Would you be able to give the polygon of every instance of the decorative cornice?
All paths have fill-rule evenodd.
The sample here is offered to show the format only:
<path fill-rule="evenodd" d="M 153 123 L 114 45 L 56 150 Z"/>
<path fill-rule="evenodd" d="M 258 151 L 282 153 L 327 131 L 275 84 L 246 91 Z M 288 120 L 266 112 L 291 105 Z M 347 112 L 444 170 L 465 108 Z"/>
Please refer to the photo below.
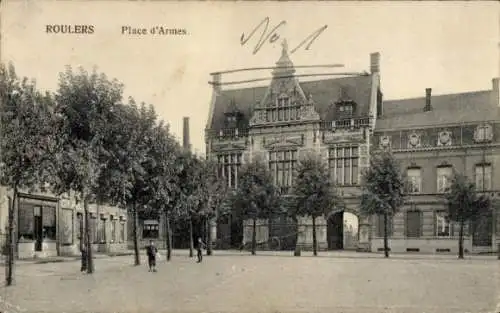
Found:
<path fill-rule="evenodd" d="M 298 147 L 303 146 L 304 142 L 304 137 L 302 136 L 293 136 L 279 135 L 281 136 L 276 136 L 269 139 L 266 139 L 263 145 L 265 149 L 274 149 L 284 147 Z"/>
<path fill-rule="evenodd" d="M 327 144 L 330 143 L 351 142 L 360 142 L 364 140 L 364 136 L 363 131 L 345 131 L 327 132 L 323 132 L 323 142 Z"/>
<path fill-rule="evenodd" d="M 417 152 L 443 151 L 449 150 L 472 149 L 476 149 L 494 147 L 500 147 L 500 143 L 490 143 L 488 144 L 481 144 L 465 145 L 443 146 L 437 146 L 423 147 L 408 149 L 398 149 L 392 148 L 392 152 L 396 153 Z"/>
<path fill-rule="evenodd" d="M 239 139 L 241 140 L 234 141 L 218 142 L 214 142 L 212 145 L 212 150 L 215 152 L 225 151 L 238 150 L 244 150 L 246 149 L 247 141 L 246 139 Z"/>

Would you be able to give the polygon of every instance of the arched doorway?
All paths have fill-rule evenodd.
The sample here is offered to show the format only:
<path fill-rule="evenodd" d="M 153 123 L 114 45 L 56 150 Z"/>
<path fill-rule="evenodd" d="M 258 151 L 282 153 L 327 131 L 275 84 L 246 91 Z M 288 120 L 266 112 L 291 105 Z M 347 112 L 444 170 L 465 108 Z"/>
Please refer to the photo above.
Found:
<path fill-rule="evenodd" d="M 353 250 L 357 249 L 358 237 L 359 221 L 357 215 L 347 211 L 342 210 L 329 215 L 327 219 L 327 236 L 328 250 Z"/>

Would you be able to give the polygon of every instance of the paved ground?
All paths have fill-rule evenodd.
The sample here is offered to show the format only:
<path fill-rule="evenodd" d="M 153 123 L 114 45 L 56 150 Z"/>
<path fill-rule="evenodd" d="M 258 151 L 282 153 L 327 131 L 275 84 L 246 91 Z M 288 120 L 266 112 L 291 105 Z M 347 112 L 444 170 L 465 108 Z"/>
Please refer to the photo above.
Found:
<path fill-rule="evenodd" d="M 145 266 L 132 267 L 133 257 L 129 256 L 100 259 L 96 260 L 96 273 L 90 276 L 78 274 L 79 262 L 19 265 L 16 270 L 16 286 L 0 289 L 0 295 L 8 312 L 215 312 L 261 312 L 265 313 L 292 312 L 325 312 L 363 313 L 367 312 L 402 313 L 494 312 L 500 292 L 500 262 L 494 257 L 474 257 L 459 261 L 453 256 L 427 256 L 395 255 L 390 259 L 385 259 L 380 255 L 348 253 L 323 253 L 318 258 L 306 255 L 299 258 L 286 253 L 261 253 L 255 256 L 237 252 L 221 252 L 211 257 L 205 257 L 203 263 L 197 264 L 183 252 L 176 252 L 170 263 L 160 262 L 158 273 L 149 273 Z"/>

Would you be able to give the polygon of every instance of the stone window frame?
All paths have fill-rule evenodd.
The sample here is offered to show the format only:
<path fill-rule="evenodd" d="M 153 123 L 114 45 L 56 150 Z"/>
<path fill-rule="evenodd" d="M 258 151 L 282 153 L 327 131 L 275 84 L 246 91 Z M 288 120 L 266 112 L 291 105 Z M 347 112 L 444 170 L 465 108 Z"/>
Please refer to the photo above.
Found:
<path fill-rule="evenodd" d="M 329 147 L 328 154 L 328 165 L 331 177 L 335 185 L 340 186 L 359 186 L 360 182 L 359 176 L 360 172 L 360 149 L 359 145 L 340 145 Z M 349 181 L 346 180 L 346 168 L 349 175 Z M 342 172 L 341 178 L 340 182 L 337 176 Z M 346 150 L 347 149 L 348 153 L 346 156 Z"/>
<path fill-rule="evenodd" d="M 441 194 L 445 193 L 450 186 L 452 177 L 453 175 L 453 167 L 450 165 L 441 165 L 436 168 L 436 178 L 437 180 L 436 191 Z M 444 171 L 448 171 L 450 172 L 446 174 L 442 174 L 445 172 Z"/>
<path fill-rule="evenodd" d="M 418 194 L 422 193 L 422 168 L 417 166 L 411 166 L 413 167 L 408 167 L 406 172 L 407 176 L 407 183 L 408 181 L 407 190 L 408 194 Z M 418 175 L 410 175 L 410 173 L 418 173 Z M 413 180 L 409 177 L 414 177 L 417 179 Z M 418 188 L 413 188 L 416 187 Z"/>

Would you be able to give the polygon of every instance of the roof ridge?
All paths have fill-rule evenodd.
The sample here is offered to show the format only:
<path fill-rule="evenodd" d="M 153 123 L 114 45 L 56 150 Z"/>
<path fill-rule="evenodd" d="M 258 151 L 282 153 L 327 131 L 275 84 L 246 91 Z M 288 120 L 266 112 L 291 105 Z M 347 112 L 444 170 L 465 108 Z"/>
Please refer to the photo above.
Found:
<path fill-rule="evenodd" d="M 489 93 L 493 91 L 491 90 L 480 90 L 476 91 L 459 92 L 455 93 L 439 94 L 436 95 L 434 94 L 431 96 L 432 98 L 437 97 L 456 96 L 465 95 L 472 95 L 484 93 Z M 397 98 L 385 100 L 383 101 L 386 102 L 412 100 L 425 99 L 425 95 L 421 97 L 401 98 Z"/>
<path fill-rule="evenodd" d="M 361 78 L 368 77 L 372 77 L 369 75 L 349 76 L 345 75 L 347 76 L 342 77 L 330 78 L 322 79 L 308 80 L 304 81 L 302 80 L 298 80 L 299 85 L 304 84 L 315 83 L 329 81 L 339 81 L 343 79 Z M 270 84 L 271 83 L 266 83 L 268 84 L 257 86 L 240 88 L 228 89 L 223 89 L 219 92 L 223 92 L 230 91 L 228 92 L 236 91 L 240 91 L 254 89 L 264 88 L 268 88 Z M 271 77 L 270 80 L 272 79 Z"/>

